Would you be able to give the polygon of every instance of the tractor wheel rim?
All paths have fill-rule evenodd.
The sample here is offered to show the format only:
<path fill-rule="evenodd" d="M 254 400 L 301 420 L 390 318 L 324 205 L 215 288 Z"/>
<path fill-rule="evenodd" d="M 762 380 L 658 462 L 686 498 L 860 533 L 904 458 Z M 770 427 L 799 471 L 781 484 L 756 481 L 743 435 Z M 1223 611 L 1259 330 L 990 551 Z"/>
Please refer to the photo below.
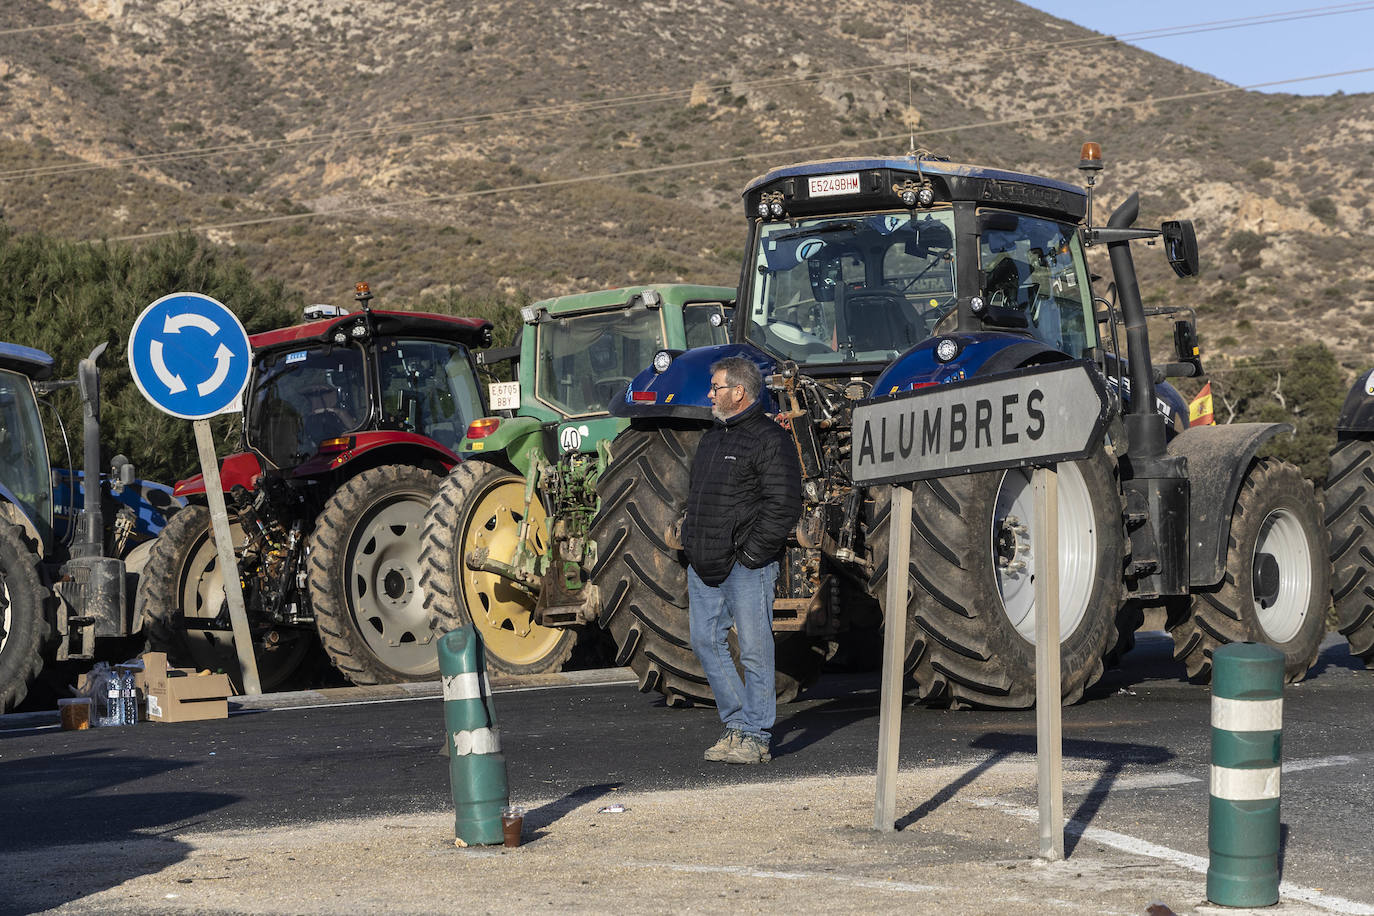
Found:
<path fill-rule="evenodd" d="M 1033 539 L 1035 516 L 1030 471 L 1012 470 L 1004 474 L 998 491 L 991 533 L 995 575 L 1003 611 L 1016 631 L 1029 642 L 1035 643 L 1035 576 L 1037 572 L 1037 553 Z M 1079 628 L 1087 615 L 1096 575 L 1099 541 L 1092 497 L 1081 471 L 1074 464 L 1060 464 L 1058 486 L 1059 615 L 1061 644 Z"/>
<path fill-rule="evenodd" d="M 1277 509 L 1269 514 L 1262 523 L 1251 560 L 1252 588 L 1257 619 L 1266 636 L 1274 643 L 1281 644 L 1292 640 L 1301 630 L 1309 612 L 1309 598 L 1312 586 L 1312 550 L 1300 519 L 1287 509 Z M 1277 571 L 1277 583 L 1270 581 L 1273 571 Z M 1266 568 L 1270 574 L 1264 576 L 1256 575 Z M 1264 585 L 1255 579 L 1266 579 Z"/>
<path fill-rule="evenodd" d="M 520 478 L 506 478 L 483 492 L 466 518 L 459 542 L 461 554 L 454 564 L 460 571 L 464 601 L 489 653 L 515 665 L 534 663 L 546 656 L 563 637 L 562 629 L 537 626 L 532 622 L 536 598 L 497 574 L 469 569 L 464 560 L 474 549 L 485 547 L 493 559 L 508 563 L 515 556 L 524 506 L 525 483 Z M 527 537 L 529 550 L 540 557 L 546 554 L 545 513 L 536 501 L 531 508 Z"/>
<path fill-rule="evenodd" d="M 423 592 L 418 586 L 421 548 L 419 534 L 428 502 L 420 494 L 407 494 L 381 505 L 366 518 L 352 542 L 347 575 L 349 602 L 358 630 L 369 649 L 381 662 L 394 670 L 409 673 L 423 673 L 432 666 L 434 632 L 423 604 Z"/>

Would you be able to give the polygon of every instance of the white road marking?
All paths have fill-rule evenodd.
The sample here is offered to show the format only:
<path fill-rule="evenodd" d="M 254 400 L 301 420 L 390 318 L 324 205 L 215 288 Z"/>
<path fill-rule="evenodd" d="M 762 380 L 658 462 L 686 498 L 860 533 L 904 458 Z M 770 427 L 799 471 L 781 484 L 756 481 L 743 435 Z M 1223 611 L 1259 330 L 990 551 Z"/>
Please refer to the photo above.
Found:
<path fill-rule="evenodd" d="M 1065 792 L 1101 794 L 1099 793 L 1121 790 L 1138 790 L 1176 787 L 1204 781 L 1199 777 L 1176 771 L 1159 772 L 1117 777 L 1106 780 L 1096 779 L 1076 780 L 1065 783 Z M 1352 755 L 1333 755 L 1328 757 L 1302 759 L 1282 763 L 1281 771 L 1286 773 L 1359 763 L 1360 758 Z"/>
<path fill-rule="evenodd" d="M 788 871 L 772 871 L 740 866 L 716 866 L 661 862 L 628 862 L 621 863 L 628 867 L 651 869 L 664 869 L 678 872 L 737 875 L 741 877 L 780 880 L 823 880 L 860 888 L 899 891 L 905 893 L 924 893 L 944 890 L 939 887 L 903 882 L 845 876 L 841 874 Z"/>
<path fill-rule="evenodd" d="M 1208 867 L 1207 859 L 1102 828 L 1093 827 L 1076 820 L 1068 820 L 1065 825 L 1065 832 L 1129 853 L 1160 859 L 1183 868 L 1205 875 Z M 1302 901 L 1323 909 L 1351 916 L 1374 916 L 1374 906 L 1283 881 L 1280 885 L 1280 896 Z M 998 799 L 977 799 L 972 802 L 975 806 L 1000 810 L 1020 819 L 1039 822 L 1039 811 Z"/>
<path fill-rule="evenodd" d="M 1282 764 L 1282 770 L 1286 773 L 1328 767 L 1349 765 L 1358 762 L 1358 758 L 1348 755 L 1336 755 L 1326 757 L 1292 761 Z"/>

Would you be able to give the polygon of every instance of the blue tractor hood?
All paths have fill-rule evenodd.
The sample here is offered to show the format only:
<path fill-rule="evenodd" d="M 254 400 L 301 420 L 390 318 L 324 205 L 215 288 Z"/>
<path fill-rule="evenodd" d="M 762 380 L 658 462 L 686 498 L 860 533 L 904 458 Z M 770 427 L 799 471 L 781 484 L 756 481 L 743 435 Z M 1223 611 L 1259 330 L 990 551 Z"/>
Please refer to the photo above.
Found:
<path fill-rule="evenodd" d="M 778 363 L 772 356 L 751 345 L 734 343 L 690 349 L 686 351 L 667 350 L 672 362 L 660 373 L 652 367 L 642 370 L 608 406 L 612 416 L 624 418 L 674 417 L 707 421 L 713 420 L 708 393 L 711 380 L 711 366 L 719 360 L 728 357 L 743 357 L 754 363 L 765 377 L 778 371 Z M 778 408 L 772 394 L 765 388 L 762 394 L 766 410 L 775 414 Z"/>

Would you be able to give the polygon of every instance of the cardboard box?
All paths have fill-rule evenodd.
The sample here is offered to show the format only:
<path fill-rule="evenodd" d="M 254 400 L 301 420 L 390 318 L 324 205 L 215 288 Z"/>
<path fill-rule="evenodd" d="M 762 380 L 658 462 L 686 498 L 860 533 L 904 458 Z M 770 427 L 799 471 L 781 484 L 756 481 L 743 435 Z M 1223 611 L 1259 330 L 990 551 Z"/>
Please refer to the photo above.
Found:
<path fill-rule="evenodd" d="M 227 718 L 227 697 L 233 692 L 228 677 L 223 674 L 197 674 L 193 669 L 169 668 L 166 654 L 161 652 L 148 652 L 143 655 L 144 667 L 137 682 L 145 694 L 148 719 L 157 722 L 175 722 Z"/>

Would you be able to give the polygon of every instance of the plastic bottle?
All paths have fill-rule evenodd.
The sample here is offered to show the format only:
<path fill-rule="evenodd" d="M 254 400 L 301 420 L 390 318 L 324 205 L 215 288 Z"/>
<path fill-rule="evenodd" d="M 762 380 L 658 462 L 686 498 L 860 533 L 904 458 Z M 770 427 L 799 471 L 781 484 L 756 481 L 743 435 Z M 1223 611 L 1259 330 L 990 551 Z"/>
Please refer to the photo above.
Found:
<path fill-rule="evenodd" d="M 130 725 L 137 724 L 139 720 L 137 693 L 135 686 L 135 673 L 133 667 L 121 666 L 118 669 L 121 688 L 123 724 Z"/>
<path fill-rule="evenodd" d="M 101 721 L 101 726 L 112 726 L 125 724 L 121 680 L 119 671 L 111 670 L 106 682 L 106 706 L 107 714 Z"/>

